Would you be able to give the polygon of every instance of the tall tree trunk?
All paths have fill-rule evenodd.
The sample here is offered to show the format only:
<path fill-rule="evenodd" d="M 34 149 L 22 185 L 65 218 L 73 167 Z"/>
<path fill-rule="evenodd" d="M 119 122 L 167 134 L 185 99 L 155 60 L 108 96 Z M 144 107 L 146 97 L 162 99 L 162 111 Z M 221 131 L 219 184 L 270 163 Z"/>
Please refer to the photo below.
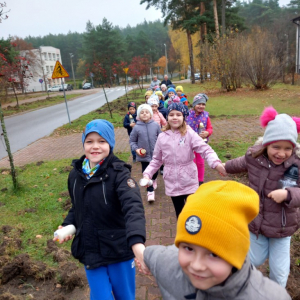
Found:
<path fill-rule="evenodd" d="M 225 1 L 227 0 L 222 0 L 222 28 L 221 32 L 223 37 L 225 33 L 225 27 L 226 29 L 225 22 Z"/>
<path fill-rule="evenodd" d="M 206 23 L 205 23 L 201 25 L 200 32 L 200 40 L 204 42 L 205 38 L 205 37 L 207 34 L 207 28 Z M 205 4 L 206 3 L 202 2 L 200 4 L 200 16 L 204 14 L 205 10 Z"/>
<path fill-rule="evenodd" d="M 0 103 L 0 118 L 3 135 L 6 147 L 6 151 L 7 151 L 10 163 L 12 180 L 13 182 L 13 186 L 15 190 L 18 188 L 17 179 L 16 173 L 13 161 L 13 156 L 10 147 L 10 145 L 8 137 L 4 120 L 4 117 L 2 109 L 1 102 Z"/>
<path fill-rule="evenodd" d="M 191 81 L 193 85 L 195 82 L 194 71 L 194 67 L 193 50 L 193 46 L 191 36 L 191 34 L 189 30 L 186 30 L 188 43 L 189 53 L 190 62 L 191 74 Z"/>
<path fill-rule="evenodd" d="M 217 5 L 217 1 L 215 0 L 213 0 L 213 4 L 214 16 L 215 28 L 216 34 L 216 38 L 219 39 L 219 25 L 218 20 Z"/>

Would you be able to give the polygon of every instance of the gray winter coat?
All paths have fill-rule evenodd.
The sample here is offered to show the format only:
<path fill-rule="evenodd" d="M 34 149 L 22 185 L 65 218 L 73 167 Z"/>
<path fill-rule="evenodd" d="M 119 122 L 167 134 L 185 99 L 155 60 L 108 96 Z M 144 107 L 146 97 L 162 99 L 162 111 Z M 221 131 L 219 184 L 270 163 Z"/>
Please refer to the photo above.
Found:
<path fill-rule="evenodd" d="M 250 261 L 247 257 L 242 268 L 230 276 L 223 285 L 214 286 L 204 291 L 196 289 L 191 283 L 180 267 L 178 260 L 178 249 L 174 245 L 170 246 L 151 246 L 147 247 L 144 253 L 144 260 L 146 264 L 155 278 L 162 294 L 164 300 L 183 300 L 187 299 L 204 300 L 280 300 L 290 300 L 291 298 L 284 288 L 264 276 L 250 264 Z"/>
<path fill-rule="evenodd" d="M 136 159 L 137 161 L 146 162 L 150 162 L 152 159 L 153 154 L 156 141 L 158 136 L 161 132 L 160 125 L 159 127 L 158 123 L 151 119 L 148 123 L 147 123 L 141 121 L 137 121 L 130 135 L 130 145 L 132 150 L 134 151 L 140 148 L 142 148 L 146 150 L 146 154 L 144 157 L 137 155 Z"/>

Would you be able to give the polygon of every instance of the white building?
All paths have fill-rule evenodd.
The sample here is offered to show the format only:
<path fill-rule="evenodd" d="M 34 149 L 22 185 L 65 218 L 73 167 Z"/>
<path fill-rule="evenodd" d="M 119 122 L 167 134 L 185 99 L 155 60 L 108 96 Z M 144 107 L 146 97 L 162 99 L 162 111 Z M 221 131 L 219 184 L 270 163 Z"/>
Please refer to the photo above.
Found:
<path fill-rule="evenodd" d="M 37 63 L 30 67 L 28 71 L 33 76 L 27 79 L 27 84 L 26 89 L 28 92 L 37 91 L 45 91 L 45 80 L 46 84 L 48 90 L 48 87 L 61 84 L 61 79 L 52 79 L 53 70 L 57 60 L 62 64 L 60 49 L 55 48 L 50 46 L 42 46 L 38 49 L 34 49 L 30 51 L 35 54 L 35 59 Z M 26 55 L 24 50 L 24 53 L 19 53 L 23 56 Z M 38 81 L 43 80 L 42 84 Z"/>

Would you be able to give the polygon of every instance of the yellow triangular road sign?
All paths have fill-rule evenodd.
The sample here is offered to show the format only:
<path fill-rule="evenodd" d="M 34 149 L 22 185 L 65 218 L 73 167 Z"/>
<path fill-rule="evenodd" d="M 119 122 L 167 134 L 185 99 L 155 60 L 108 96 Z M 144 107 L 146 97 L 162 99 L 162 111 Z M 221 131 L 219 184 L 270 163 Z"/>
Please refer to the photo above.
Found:
<path fill-rule="evenodd" d="M 69 77 L 69 75 L 65 69 L 64 68 L 59 61 L 56 61 L 56 64 L 53 71 L 52 75 L 52 79 L 61 78 Z"/>

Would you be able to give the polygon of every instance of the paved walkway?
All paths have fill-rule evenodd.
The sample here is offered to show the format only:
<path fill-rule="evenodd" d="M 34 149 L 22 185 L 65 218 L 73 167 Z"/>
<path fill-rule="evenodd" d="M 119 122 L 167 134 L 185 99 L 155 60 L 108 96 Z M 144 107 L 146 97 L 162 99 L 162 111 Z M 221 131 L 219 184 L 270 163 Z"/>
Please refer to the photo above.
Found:
<path fill-rule="evenodd" d="M 145 209 L 147 238 L 146 246 L 153 245 L 168 245 L 173 243 L 176 233 L 176 221 L 175 212 L 170 198 L 165 195 L 164 190 L 164 184 L 161 174 L 158 177 L 158 187 L 156 191 L 156 200 L 153 204 L 149 204 L 146 199 L 146 190 L 142 187 L 141 192 Z M 74 134 L 72 135 L 57 137 L 49 137 L 41 139 L 14 154 L 15 164 L 19 166 L 43 160 L 48 160 L 79 157 L 83 153 L 81 143 L 81 134 Z M 217 119 L 212 119 L 212 123 L 214 127 L 214 133 L 211 140 L 216 139 L 223 139 L 230 141 L 234 140 L 239 141 L 246 141 L 254 135 L 261 136 L 262 130 L 260 127 L 258 118 L 248 117 L 243 118 Z M 136 279 L 136 300 L 147 300 L 162 299 L 159 289 L 153 276 L 149 276 L 137 274 Z M 116 143 L 115 152 L 129 152 L 129 148 L 127 131 L 123 128 L 118 128 L 115 130 L 116 136 Z M 132 171 L 132 175 L 137 182 L 141 177 L 141 167 L 140 163 L 134 163 Z M 206 181 L 217 179 L 221 177 L 214 171 L 206 167 Z M 4 168 L 9 167 L 7 158 L 0 160 L 0 168 Z"/>

